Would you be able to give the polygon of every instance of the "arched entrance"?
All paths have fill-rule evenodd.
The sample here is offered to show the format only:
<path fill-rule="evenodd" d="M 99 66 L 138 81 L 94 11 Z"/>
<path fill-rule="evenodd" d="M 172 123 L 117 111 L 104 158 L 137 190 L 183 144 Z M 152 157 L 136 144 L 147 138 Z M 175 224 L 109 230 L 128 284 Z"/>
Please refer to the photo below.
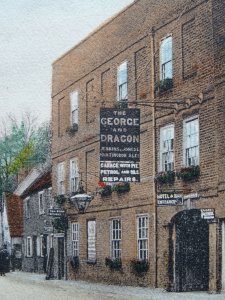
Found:
<path fill-rule="evenodd" d="M 209 226 L 206 220 L 202 219 L 200 210 L 196 209 L 182 211 L 176 214 L 172 220 L 173 228 L 172 232 L 173 238 L 173 273 L 174 289 L 177 291 L 201 291 L 208 290 L 209 274 Z"/>

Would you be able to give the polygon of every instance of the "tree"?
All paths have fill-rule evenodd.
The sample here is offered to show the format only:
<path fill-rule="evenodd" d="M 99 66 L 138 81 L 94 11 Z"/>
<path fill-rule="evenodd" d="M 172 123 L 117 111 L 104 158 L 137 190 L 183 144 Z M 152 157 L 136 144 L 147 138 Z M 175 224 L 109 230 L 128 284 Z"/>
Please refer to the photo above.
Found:
<path fill-rule="evenodd" d="M 8 116 L 8 122 L 4 121 L 1 128 L 0 149 L 0 192 L 5 191 L 12 191 L 15 189 L 17 182 L 17 176 L 20 171 L 25 168 L 31 169 L 33 167 L 44 163 L 50 159 L 51 136 L 50 123 L 45 123 L 38 127 L 36 125 L 35 119 L 29 114 L 25 114 L 19 123 L 13 116 Z"/>

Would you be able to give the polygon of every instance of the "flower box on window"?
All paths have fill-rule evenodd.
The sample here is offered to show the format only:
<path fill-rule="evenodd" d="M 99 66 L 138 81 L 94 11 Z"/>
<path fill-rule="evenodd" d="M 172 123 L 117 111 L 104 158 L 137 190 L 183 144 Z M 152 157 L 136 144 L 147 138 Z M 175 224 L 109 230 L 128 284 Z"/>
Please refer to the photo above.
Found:
<path fill-rule="evenodd" d="M 160 172 L 156 175 L 155 180 L 157 183 L 162 184 L 172 184 L 174 182 L 175 178 L 175 172 L 173 171 L 163 171 L 161 172 Z"/>
<path fill-rule="evenodd" d="M 73 136 L 78 130 L 78 125 L 79 124 L 75 123 L 73 124 L 71 125 L 73 126 L 68 127 L 66 130 L 67 133 L 71 136 Z"/>
<path fill-rule="evenodd" d="M 113 191 L 116 191 L 118 193 L 129 192 L 130 190 L 130 183 L 128 182 L 120 182 L 116 184 L 113 186 Z"/>
<path fill-rule="evenodd" d="M 173 79 L 171 78 L 165 78 L 165 79 L 158 81 L 155 83 L 155 90 L 156 94 L 160 94 L 165 92 L 171 89 L 172 89 L 173 85 Z"/>
<path fill-rule="evenodd" d="M 110 185 L 106 185 L 103 187 L 99 188 L 98 192 L 102 197 L 106 196 L 110 196 L 112 193 L 112 189 Z"/>
<path fill-rule="evenodd" d="M 111 269 L 112 270 L 121 270 L 122 268 L 122 262 L 120 258 L 110 259 L 112 258 L 105 258 L 105 265 Z"/>
<path fill-rule="evenodd" d="M 64 204 L 66 202 L 67 198 L 66 196 L 62 194 L 63 195 L 58 195 L 54 197 L 54 200 L 56 204 L 60 206 Z"/>
<path fill-rule="evenodd" d="M 131 266 L 132 272 L 136 274 L 137 275 L 144 275 L 149 269 L 149 264 L 148 260 L 144 259 L 145 260 L 133 259 L 131 262 Z"/>
<path fill-rule="evenodd" d="M 186 167 L 180 168 L 182 169 L 178 172 L 176 174 L 178 178 L 179 179 L 183 179 L 181 180 L 186 181 L 197 180 L 199 178 L 200 174 L 200 167 L 198 166 L 188 166 L 190 167 Z"/>

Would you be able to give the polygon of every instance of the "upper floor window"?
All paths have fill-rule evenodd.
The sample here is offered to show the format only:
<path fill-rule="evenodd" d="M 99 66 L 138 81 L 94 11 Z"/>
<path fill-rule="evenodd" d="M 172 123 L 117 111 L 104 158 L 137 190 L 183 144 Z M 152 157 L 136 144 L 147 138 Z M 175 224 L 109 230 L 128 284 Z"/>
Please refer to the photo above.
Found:
<path fill-rule="evenodd" d="M 186 166 L 194 166 L 199 165 L 199 120 L 197 116 L 195 116 L 184 121 L 184 157 L 185 161 L 184 162 Z"/>
<path fill-rule="evenodd" d="M 78 124 L 78 91 L 75 91 L 70 94 L 71 108 L 71 125 L 76 124 Z"/>
<path fill-rule="evenodd" d="M 127 70 L 127 61 L 125 61 L 118 67 L 117 82 L 118 97 L 118 101 L 127 101 L 128 99 L 128 87 L 127 83 L 128 79 Z"/>
<path fill-rule="evenodd" d="M 64 180 L 64 163 L 62 162 L 58 164 L 57 175 L 58 175 L 57 178 L 57 182 L 58 194 L 61 195 L 65 193 Z"/>
<path fill-rule="evenodd" d="M 172 79 L 172 36 L 168 36 L 161 41 L 160 48 L 160 80 L 168 79 Z"/>
<path fill-rule="evenodd" d="M 30 197 L 27 197 L 25 200 L 25 216 L 26 218 L 30 218 Z"/>
<path fill-rule="evenodd" d="M 79 224 L 77 223 L 72 223 L 71 226 L 71 233 L 72 249 L 72 256 L 78 257 L 79 255 Z"/>
<path fill-rule="evenodd" d="M 111 255 L 112 259 L 121 258 L 121 220 L 119 219 L 113 219 L 111 222 Z"/>
<path fill-rule="evenodd" d="M 160 169 L 163 171 L 172 171 L 174 168 L 174 125 L 172 124 L 161 128 L 160 133 Z"/>
<path fill-rule="evenodd" d="M 148 249 L 149 237 L 148 239 L 149 231 L 149 219 L 147 215 L 141 215 L 143 216 L 138 216 L 137 221 L 137 232 L 138 250 L 138 259 L 141 260 L 147 260 L 148 258 Z"/>
<path fill-rule="evenodd" d="M 44 210 L 44 192 L 42 191 L 38 193 L 39 201 L 39 213 L 40 215 L 45 213 Z"/>
<path fill-rule="evenodd" d="M 77 191 L 79 186 L 79 181 L 78 164 L 78 159 L 74 158 L 76 159 L 71 159 L 70 162 L 70 192 L 72 193 Z"/>

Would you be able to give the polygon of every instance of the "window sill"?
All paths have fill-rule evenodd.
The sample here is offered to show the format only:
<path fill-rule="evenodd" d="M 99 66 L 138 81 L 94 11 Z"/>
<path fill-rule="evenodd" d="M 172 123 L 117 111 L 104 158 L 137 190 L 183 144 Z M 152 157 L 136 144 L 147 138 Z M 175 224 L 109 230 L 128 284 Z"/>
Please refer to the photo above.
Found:
<path fill-rule="evenodd" d="M 92 265 L 93 265 L 97 264 L 97 260 L 87 260 L 87 264 Z"/>

